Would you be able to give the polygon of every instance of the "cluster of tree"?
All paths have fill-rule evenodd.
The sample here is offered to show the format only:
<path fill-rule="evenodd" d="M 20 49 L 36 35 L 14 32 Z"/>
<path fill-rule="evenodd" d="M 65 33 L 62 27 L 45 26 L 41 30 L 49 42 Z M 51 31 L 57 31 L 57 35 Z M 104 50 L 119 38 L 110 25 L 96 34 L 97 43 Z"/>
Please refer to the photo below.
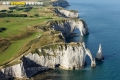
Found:
<path fill-rule="evenodd" d="M 6 13 L 7 12 L 8 13 L 12 13 L 14 11 L 12 10 L 0 10 L 1 13 Z"/>
<path fill-rule="evenodd" d="M 13 7 L 9 7 L 10 10 L 18 10 L 16 11 L 24 10 L 22 11 L 27 12 L 31 10 L 33 8 L 30 6 L 15 6 Z"/>
<path fill-rule="evenodd" d="M 16 6 L 12 7 L 9 7 L 10 10 L 13 10 L 19 8 Z"/>
<path fill-rule="evenodd" d="M 27 17 L 27 14 L 12 14 L 0 13 L 0 17 Z"/>
<path fill-rule="evenodd" d="M 0 10 L 0 12 L 6 12 L 8 10 Z"/>
<path fill-rule="evenodd" d="M 29 12 L 32 8 L 33 7 L 25 7 L 23 11 L 25 12 Z"/>

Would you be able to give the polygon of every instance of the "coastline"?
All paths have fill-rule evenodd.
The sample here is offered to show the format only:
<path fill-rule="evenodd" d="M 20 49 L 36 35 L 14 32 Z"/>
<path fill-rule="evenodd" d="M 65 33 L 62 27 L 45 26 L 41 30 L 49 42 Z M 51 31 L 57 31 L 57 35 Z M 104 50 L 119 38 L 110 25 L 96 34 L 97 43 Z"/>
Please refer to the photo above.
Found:
<path fill-rule="evenodd" d="M 82 29 L 86 32 L 81 33 L 82 36 L 87 35 L 88 33 L 87 29 L 89 29 L 87 27 L 83 29 L 83 28 L 81 29 L 81 31 L 80 32 L 82 32 Z M 71 18 L 71 16 L 67 17 L 71 19 L 74 19 L 74 18 L 80 20 L 77 15 L 77 17 L 76 16 L 75 17 L 74 16 Z M 82 27 L 85 27 L 85 24 L 82 24 Z M 70 22 L 71 20 L 70 21 L 68 20 L 68 21 L 66 21 L 65 23 L 67 22 L 67 23 L 69 22 L 72 23 Z M 90 52 L 87 53 L 90 54 L 90 56 L 92 56 Z M 84 45 L 82 45 L 84 49 L 85 48 Z M 83 65 L 81 64 L 82 66 L 84 65 L 84 62 L 83 62 Z M 96 65 L 95 62 L 94 65 Z M 72 11 L 71 13 L 73 13 Z M 54 25 L 56 25 L 56 23 Z M 65 3 L 64 6 L 65 6 Z M 68 6 L 68 4 L 67 5 Z M 76 24 L 77 22 L 75 24 Z M 75 25 L 75 26 L 77 26 Z M 91 59 L 92 60 L 92 58 Z M 63 7 L 63 6 L 62 6 Z M 77 25 L 78 25 L 78 24 Z M 59 26 L 59 25 L 58 25 Z M 74 30 L 74 29 L 73 29 Z M 63 31 L 63 30 L 62 30 Z M 64 33 L 64 32 L 63 32 Z M 86 49 L 85 49 L 86 50 Z M 74 51 L 74 50 L 73 50 Z M 94 61 L 93 61 L 94 62 Z"/>
<path fill-rule="evenodd" d="M 41 79 L 41 80 L 50 79 L 54 78 L 56 76 L 57 77 L 61 76 L 59 74 L 57 75 L 55 72 L 54 74 L 51 74 L 53 72 L 56 71 L 57 72 L 57 69 L 54 70 L 54 69 L 49 71 L 46 71 L 41 73 L 41 70 L 40 73 L 38 72 L 38 74 L 37 74 L 32 77 L 31 77 L 31 79 L 35 80 L 35 79 Z M 62 17 L 70 18 L 70 17 L 67 17 L 59 12 L 58 10 L 60 10 L 55 8 L 55 12 L 58 13 L 62 15 Z M 69 6 L 72 6 L 69 4 L 69 5 L 67 4 L 67 6 L 64 7 L 64 6 L 61 6 L 64 10 L 67 10 L 67 9 L 64 9 Z M 59 72 L 60 68 L 66 70 L 69 70 L 63 67 L 61 65 L 60 68 L 58 68 L 58 72 Z M 73 17 L 73 18 L 76 18 L 79 19 L 79 14 L 78 17 Z M 85 62 L 85 67 L 88 64 Z M 78 14 L 80 13 L 77 10 Z M 71 35 L 67 37 L 71 37 Z M 72 36 L 73 38 L 74 36 Z M 63 77 L 64 75 L 62 75 Z M 69 3 L 69 2 L 68 2 Z M 57 10 L 57 11 L 56 11 Z M 75 11 L 76 11 L 76 10 Z M 85 22 L 85 21 L 84 21 Z M 72 69 L 71 69 L 72 70 Z M 51 74 L 51 75 L 50 74 Z M 59 76 L 58 76 L 59 75 Z"/>

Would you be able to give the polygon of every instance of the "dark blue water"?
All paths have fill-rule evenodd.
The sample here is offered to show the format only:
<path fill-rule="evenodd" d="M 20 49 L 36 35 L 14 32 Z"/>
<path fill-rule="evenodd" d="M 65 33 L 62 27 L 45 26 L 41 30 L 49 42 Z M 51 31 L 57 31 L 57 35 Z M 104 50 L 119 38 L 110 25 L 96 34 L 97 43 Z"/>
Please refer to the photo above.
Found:
<path fill-rule="evenodd" d="M 58 76 L 56 77 L 51 78 L 54 80 L 120 80 L 120 1 L 118 0 L 68 0 L 71 6 L 66 9 L 69 9 L 78 10 L 80 15 L 79 14 L 80 18 L 85 20 L 89 28 L 90 35 L 83 37 L 77 37 L 70 40 L 73 41 L 83 41 L 87 44 L 86 45 L 91 51 L 94 57 L 95 57 L 96 53 L 98 49 L 98 46 L 101 42 L 103 50 L 103 54 L 105 57 L 105 59 L 103 63 L 97 63 L 97 67 L 95 68 L 91 68 L 90 65 L 90 60 L 87 56 L 87 64 L 88 64 L 86 68 L 82 70 L 76 70 L 72 71 L 60 70 L 53 72 L 53 73 Z"/>
<path fill-rule="evenodd" d="M 68 0 L 71 6 L 66 9 L 71 9 L 78 10 L 80 15 L 79 14 L 80 18 L 81 18 L 85 20 L 89 28 L 89 32 L 90 32 L 89 36 L 83 37 L 77 37 L 70 40 L 77 41 L 83 41 L 87 44 L 86 45 L 91 51 L 93 55 L 94 56 L 95 56 L 98 49 L 98 46 L 101 42 L 103 50 L 103 54 L 105 57 L 105 59 L 103 63 L 101 63 L 97 64 L 97 67 L 92 69 L 91 67 L 90 69 L 90 63 L 89 59 L 87 59 L 87 63 L 88 63 L 87 67 L 83 70 L 78 70 L 70 71 L 60 70 L 59 73 L 55 73 L 58 74 L 59 74 L 59 79 L 58 77 L 53 79 L 54 80 L 91 80 L 120 80 L 120 1 L 118 0 Z M 63 76 L 60 76 L 61 75 Z"/>

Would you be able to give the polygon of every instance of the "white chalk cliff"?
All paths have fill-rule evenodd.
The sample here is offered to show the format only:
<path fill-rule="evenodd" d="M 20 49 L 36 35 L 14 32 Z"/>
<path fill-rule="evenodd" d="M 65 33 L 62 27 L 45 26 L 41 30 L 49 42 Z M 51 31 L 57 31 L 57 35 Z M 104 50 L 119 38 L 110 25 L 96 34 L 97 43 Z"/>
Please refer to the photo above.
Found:
<path fill-rule="evenodd" d="M 7 67 L 3 69 L 0 70 L 0 79 L 8 78 L 13 77 L 25 78 L 26 76 L 25 70 L 23 64 L 23 63 L 19 64 L 13 66 Z"/>
<path fill-rule="evenodd" d="M 37 53 L 34 54 L 30 53 L 24 57 L 23 56 L 22 63 L 9 67 L 5 68 L 0 71 L 1 74 L 0 77 L 6 77 L 4 76 L 10 77 L 14 77 L 25 78 L 30 77 L 39 71 L 45 70 L 43 68 L 43 67 L 47 69 L 48 68 L 56 69 L 55 68 L 56 65 L 60 65 L 60 68 L 65 69 L 79 69 L 83 68 L 85 64 L 85 59 L 87 54 L 90 57 L 91 61 L 91 67 L 95 67 L 96 65 L 95 60 L 92 55 L 89 49 L 86 49 L 85 44 L 83 43 L 72 43 L 74 44 L 70 43 L 72 44 L 63 44 L 53 45 L 53 47 L 50 47 L 46 46 L 40 49 L 37 49 Z M 40 56 L 39 55 L 39 54 L 44 54 Z M 56 45 L 56 48 L 55 46 Z M 34 70 L 31 70 L 32 69 Z"/>
<path fill-rule="evenodd" d="M 55 8 L 54 11 L 58 14 L 62 15 L 63 17 L 70 18 L 78 18 L 79 16 L 79 15 L 78 11 L 71 11 L 63 9 L 59 9 Z"/>
<path fill-rule="evenodd" d="M 36 53 L 30 53 L 22 58 L 21 61 L 21 63 L 8 67 L 4 68 L 0 70 L 0 79 L 15 77 L 20 78 L 29 78 L 35 74 L 40 71 L 42 71 L 50 69 L 55 69 L 58 64 L 60 68 L 68 70 L 76 69 L 80 69 L 84 68 L 87 54 L 90 58 L 91 62 L 91 67 L 95 67 L 96 66 L 96 62 L 94 57 L 92 55 L 90 51 L 90 50 L 85 47 L 85 43 L 74 43 L 66 44 L 62 43 L 60 44 L 55 44 L 44 46 L 40 48 L 36 49 Z M 64 36 L 69 35 L 72 33 L 74 33 L 74 30 L 78 29 L 81 35 L 81 36 L 85 36 L 85 35 L 89 34 L 88 28 L 85 22 L 86 21 L 75 19 L 68 19 L 66 20 L 50 21 L 50 25 L 53 30 L 56 30 L 61 31 Z M 69 3 L 67 1 L 63 0 L 57 0 L 50 3 L 54 6 L 60 6 L 65 7 L 69 5 Z M 74 18 L 78 17 L 78 13 L 71 12 L 66 10 L 59 10 L 60 13 L 68 17 Z M 95 57 L 100 58 L 101 58 L 102 50 L 101 45 L 100 47 L 97 56 Z"/>
<path fill-rule="evenodd" d="M 96 59 L 99 60 L 103 60 L 104 58 L 103 54 L 102 53 L 102 48 L 100 43 L 99 48 L 99 49 L 96 55 Z"/>
<path fill-rule="evenodd" d="M 82 37 L 83 36 L 90 34 L 89 33 L 87 25 L 85 22 L 86 21 L 80 20 L 76 20 L 76 22 L 73 18 L 73 20 L 67 20 L 59 22 L 60 21 L 53 23 L 51 23 L 52 26 L 54 30 L 57 30 L 62 32 L 64 36 L 65 35 L 71 35 L 69 34 L 74 33 L 74 30 L 77 29 L 78 29 Z"/>

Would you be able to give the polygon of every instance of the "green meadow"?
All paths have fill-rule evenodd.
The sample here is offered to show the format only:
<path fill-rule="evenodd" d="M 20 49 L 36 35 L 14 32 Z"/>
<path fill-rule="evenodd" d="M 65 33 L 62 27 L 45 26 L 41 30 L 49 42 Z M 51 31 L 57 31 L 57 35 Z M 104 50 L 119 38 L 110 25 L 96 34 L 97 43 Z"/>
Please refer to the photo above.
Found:
<path fill-rule="evenodd" d="M 55 19 L 59 19 L 58 17 L 53 15 L 54 14 L 55 14 L 51 9 L 47 9 L 52 7 L 50 6 L 46 6 L 44 7 L 35 7 L 29 11 L 27 12 L 22 11 L 24 10 L 16 11 L 18 10 L 13 10 L 13 12 L 9 14 L 26 14 L 29 16 L 27 17 L 4 17 L 0 18 L 0 28 L 6 28 L 6 30 L 2 32 L 0 32 L 0 38 L 9 40 L 11 42 L 11 46 L 10 44 L 7 49 L 6 49 L 1 52 L 0 53 L 0 65 L 2 65 L 7 62 L 8 62 L 12 59 L 13 60 L 17 55 L 22 54 L 19 52 L 23 52 L 26 50 L 24 50 L 27 44 L 31 41 L 36 39 L 38 37 L 35 35 L 42 35 L 43 32 L 40 31 L 34 28 L 34 26 L 38 25 L 43 26 L 47 21 Z M 8 44 L 6 43 L 5 43 L 4 44 Z M 37 13 L 37 17 L 36 15 Z M 4 46 L 6 45 L 2 45 Z"/>
<path fill-rule="evenodd" d="M 35 33 L 29 37 L 27 38 L 22 39 L 14 42 L 4 51 L 0 53 L 0 64 L 2 64 L 6 62 L 15 56 L 19 54 L 16 53 L 18 53 L 22 50 L 24 50 L 24 46 L 30 41 L 34 39 L 36 39 L 36 35 L 41 34 L 37 32 Z"/>
<path fill-rule="evenodd" d="M 9 38 L 7 37 L 13 36 L 17 34 L 19 34 L 24 32 L 27 31 L 23 29 L 29 27 L 42 23 L 41 22 L 45 21 L 45 19 L 41 19 L 37 18 L 33 19 L 25 18 L 20 17 L 22 18 L 1 18 L 0 21 L 0 28 L 5 27 L 3 28 L 7 28 L 6 29 L 4 32 L 0 33 L 0 36 L 4 38 Z M 10 21 L 11 22 L 6 22 L 6 21 Z"/>

